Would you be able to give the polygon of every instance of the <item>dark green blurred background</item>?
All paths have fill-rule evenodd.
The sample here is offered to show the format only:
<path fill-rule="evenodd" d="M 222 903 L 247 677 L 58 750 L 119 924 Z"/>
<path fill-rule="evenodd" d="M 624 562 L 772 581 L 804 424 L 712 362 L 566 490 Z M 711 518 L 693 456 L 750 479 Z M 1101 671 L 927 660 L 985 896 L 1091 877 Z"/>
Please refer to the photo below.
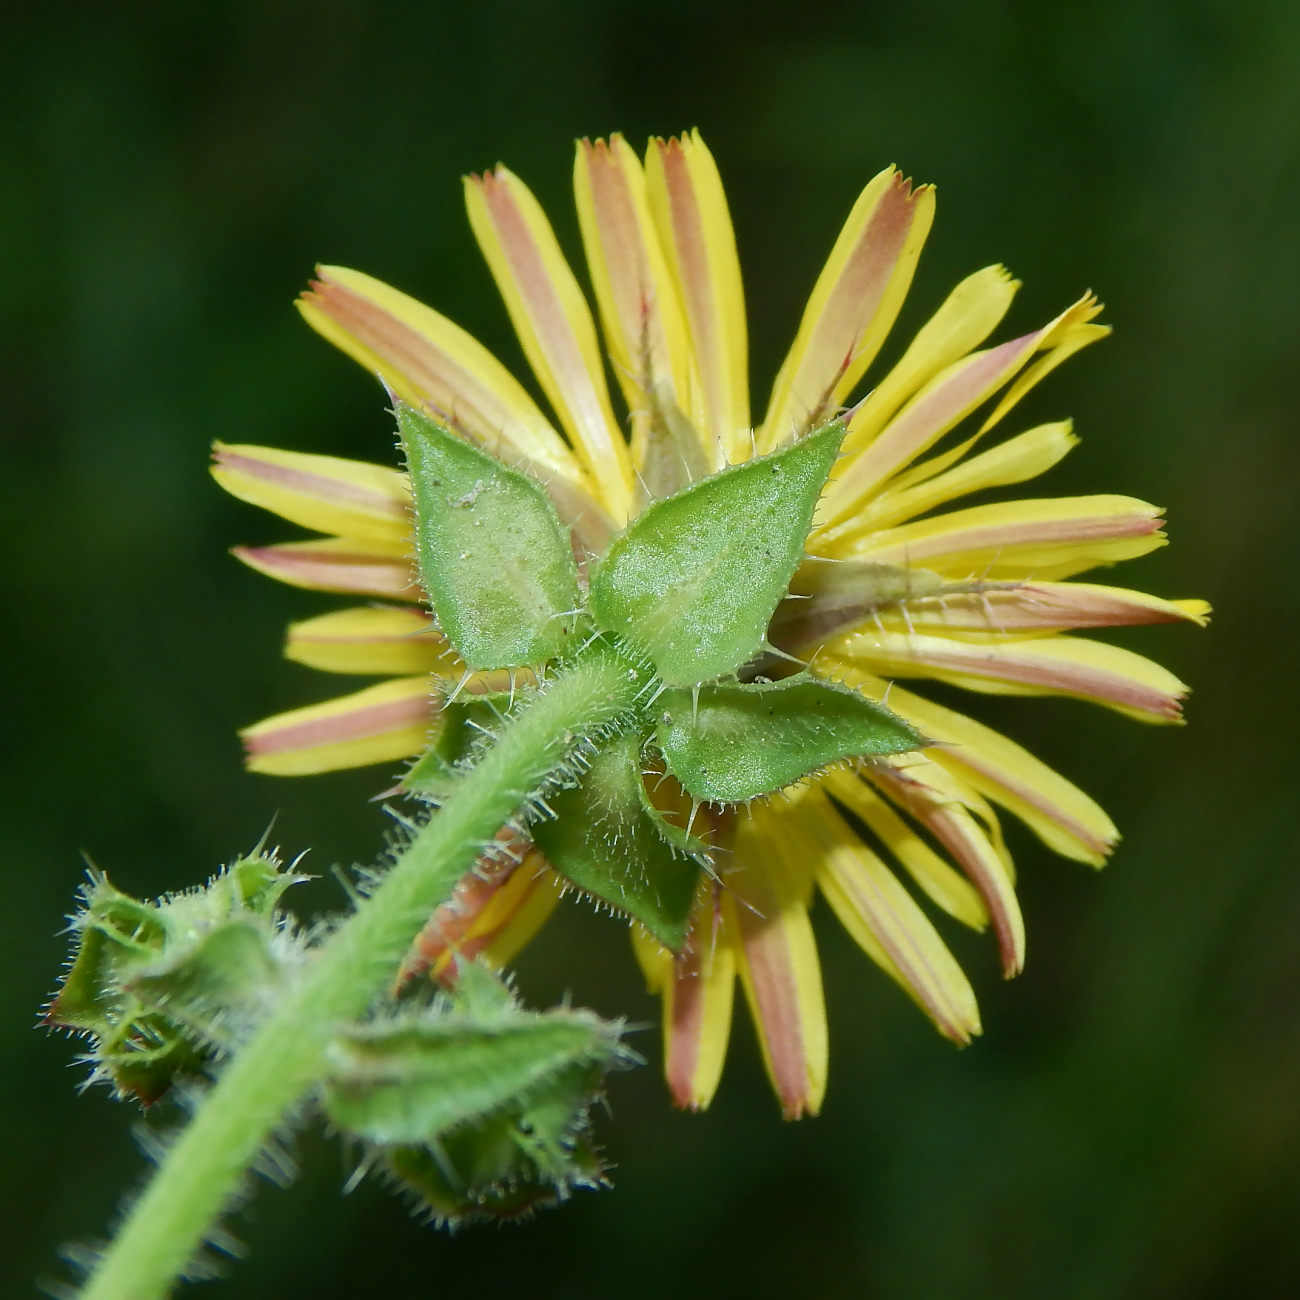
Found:
<path fill-rule="evenodd" d="M 463 219 L 458 176 L 504 159 L 528 180 L 576 249 L 568 182 L 573 137 L 622 129 L 634 140 L 700 125 L 730 186 L 750 304 L 756 403 L 761 401 L 819 266 L 859 186 L 889 161 L 940 187 L 939 216 L 902 326 L 906 335 L 960 275 L 1002 259 L 1027 282 L 1007 327 L 1029 330 L 1091 285 L 1117 332 L 1040 387 L 1012 427 L 1073 414 L 1085 443 L 1042 486 L 1046 493 L 1121 491 L 1169 505 L 1175 545 L 1124 569 L 1124 579 L 1170 596 L 1208 595 L 1219 611 L 1209 633 L 1169 627 L 1131 638 L 1195 684 L 1188 730 L 1146 729 L 1082 703 L 980 700 L 974 706 L 1101 797 L 1127 837 L 1103 875 L 1054 859 L 1013 828 L 1031 933 L 1026 975 L 1002 986 L 990 942 L 959 943 L 985 1007 L 985 1038 L 957 1054 L 821 915 L 832 1032 L 832 1084 L 820 1120 L 781 1124 L 744 1018 L 715 1110 L 700 1119 L 668 1110 L 654 1067 L 615 1080 L 606 1137 L 619 1185 L 523 1226 L 448 1237 L 416 1224 L 379 1189 L 343 1196 L 340 1150 L 311 1135 L 299 1147 L 305 1177 L 288 1193 L 264 1189 L 234 1226 L 252 1252 L 218 1293 L 231 1296 L 718 1297 L 1289 1297 L 1300 1294 L 1300 880 L 1296 872 L 1295 691 L 1300 505 L 1300 7 L 1293 0 L 853 3 L 350 0 L 52 3 L 0 17 L 0 399 L 4 598 L 0 938 L 4 951 L 0 1291 L 28 1295 L 62 1242 L 101 1235 L 142 1168 L 130 1112 L 98 1092 L 78 1097 L 72 1045 L 31 1028 L 65 950 L 58 931 L 89 854 L 124 888 L 146 894 L 195 882 L 277 820 L 276 837 L 322 870 L 372 856 L 382 836 L 382 770 L 291 783 L 241 774 L 235 727 L 326 694 L 339 683 L 278 660 L 283 622 L 338 603 L 258 579 L 224 552 L 294 531 L 220 494 L 205 473 L 213 437 L 385 459 L 392 436 L 374 383 L 302 326 L 289 304 L 317 259 L 357 266 L 430 300 L 515 364 L 520 355 Z M 524 991 L 539 1003 L 566 991 L 607 1013 L 653 1019 L 618 925 L 569 906 L 521 964 Z M 322 882 L 304 905 L 335 905 L 337 889 Z"/>

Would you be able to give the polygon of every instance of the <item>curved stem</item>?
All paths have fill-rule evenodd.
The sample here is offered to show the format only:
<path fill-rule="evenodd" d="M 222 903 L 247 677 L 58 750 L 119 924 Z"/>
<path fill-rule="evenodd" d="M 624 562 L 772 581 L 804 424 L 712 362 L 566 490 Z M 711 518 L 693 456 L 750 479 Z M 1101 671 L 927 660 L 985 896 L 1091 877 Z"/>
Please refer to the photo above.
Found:
<path fill-rule="evenodd" d="M 300 984 L 288 993 L 226 1068 L 190 1124 L 170 1150 L 82 1292 L 82 1300 L 158 1300 L 166 1294 L 243 1181 L 248 1168 L 276 1127 L 318 1078 L 324 1051 L 339 1022 L 360 1016 L 388 984 L 416 933 L 493 835 L 566 759 L 577 741 L 629 712 L 639 683 L 626 662 L 600 648 L 575 660 L 504 727 L 494 746 L 457 783 L 453 793 L 417 835 L 375 891 L 321 948 Z"/>

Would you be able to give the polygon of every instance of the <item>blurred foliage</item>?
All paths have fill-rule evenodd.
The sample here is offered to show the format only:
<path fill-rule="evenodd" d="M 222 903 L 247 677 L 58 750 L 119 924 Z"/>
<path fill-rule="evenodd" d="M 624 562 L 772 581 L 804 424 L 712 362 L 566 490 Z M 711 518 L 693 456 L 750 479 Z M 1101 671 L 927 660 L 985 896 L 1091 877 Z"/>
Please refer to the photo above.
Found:
<path fill-rule="evenodd" d="M 78 1097 L 71 1045 L 30 1028 L 62 958 L 84 849 L 134 895 L 185 886 L 274 827 L 288 853 L 312 844 L 308 909 L 338 901 L 329 864 L 370 859 L 383 833 L 382 770 L 295 782 L 242 775 L 235 727 L 329 692 L 334 683 L 277 658 L 282 625 L 333 603 L 259 579 L 224 554 L 229 545 L 286 537 L 284 526 L 224 496 L 206 478 L 206 447 L 213 437 L 385 459 L 392 429 L 374 382 L 302 327 L 289 304 L 317 259 L 357 266 L 435 303 L 513 364 L 521 359 L 461 211 L 458 175 L 504 159 L 537 189 L 571 251 L 578 245 L 568 190 L 572 137 L 622 129 L 634 140 L 699 124 L 728 182 L 748 284 L 756 393 L 761 401 L 820 263 L 858 187 L 889 161 L 940 186 L 940 213 L 899 337 L 967 271 L 1003 259 L 1027 282 L 1008 326 L 1030 329 L 1090 285 L 1104 297 L 1117 334 L 1037 389 L 1016 427 L 1071 413 L 1085 442 L 1043 485 L 1044 493 L 1123 491 L 1169 505 L 1175 546 L 1124 568 L 1134 586 L 1216 602 L 1212 630 L 1149 629 L 1128 636 L 1196 684 L 1187 731 L 1147 729 L 1075 702 L 979 701 L 975 707 L 1099 795 L 1127 833 L 1113 866 L 1098 878 L 1017 836 L 1031 936 L 1026 975 L 1002 986 L 990 944 L 965 945 L 985 1010 L 985 1039 L 955 1053 L 831 925 L 822 926 L 834 1052 L 824 1117 L 783 1126 L 743 1028 L 714 1111 L 701 1118 L 670 1113 L 652 1068 L 616 1078 L 606 1136 L 618 1186 L 521 1227 L 448 1237 L 410 1221 L 379 1191 L 339 1195 L 346 1169 L 312 1136 L 299 1145 L 304 1177 L 288 1194 L 266 1190 L 231 1225 L 252 1250 L 228 1292 L 238 1296 L 533 1295 L 980 1298 L 1295 1296 L 1300 1284 L 1300 905 L 1290 732 L 1297 722 L 1291 662 L 1300 596 L 1294 485 L 1300 475 L 1300 8 L 1289 0 L 863 0 L 633 1 L 217 0 L 195 4 L 50 2 L 0 16 L 0 519 L 6 532 L 0 852 L 4 855 L 1 1290 L 26 1295 L 64 1241 L 102 1234 L 140 1157 L 129 1116 L 101 1091 Z M 567 990 L 603 1014 L 654 1020 L 619 926 L 570 905 L 521 961 L 521 990 L 537 1006 Z"/>

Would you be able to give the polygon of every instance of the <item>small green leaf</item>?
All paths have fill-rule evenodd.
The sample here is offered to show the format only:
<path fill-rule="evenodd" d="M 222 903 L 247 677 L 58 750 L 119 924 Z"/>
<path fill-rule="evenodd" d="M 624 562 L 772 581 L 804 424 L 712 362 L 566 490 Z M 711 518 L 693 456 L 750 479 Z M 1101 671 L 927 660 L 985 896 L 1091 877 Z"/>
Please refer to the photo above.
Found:
<path fill-rule="evenodd" d="M 219 1050 L 229 1045 L 263 1013 L 280 985 L 285 963 L 297 960 L 302 949 L 275 909 L 285 888 L 308 878 L 281 865 L 274 855 L 258 850 L 223 869 L 202 887 L 144 903 L 119 892 L 101 875 L 95 875 L 83 892 L 85 905 L 72 922 L 77 944 L 74 961 L 48 1012 L 49 1022 L 89 1035 L 92 1079 L 111 1083 L 119 1096 L 132 1096 L 147 1105 L 162 1097 L 179 1076 L 203 1076 Z"/>
<path fill-rule="evenodd" d="M 74 919 L 73 930 L 78 937 L 76 954 L 47 1015 L 51 1023 L 76 1030 L 105 1035 L 119 1020 L 123 1000 L 122 979 L 156 959 L 166 943 L 166 929 L 158 906 L 137 900 L 114 888 L 104 876 L 96 876 L 84 889 L 85 906 Z"/>
<path fill-rule="evenodd" d="M 247 1017 L 265 1010 L 267 1002 L 279 985 L 280 966 L 272 946 L 273 929 L 268 921 L 251 913 L 241 913 L 203 930 L 188 944 L 124 981 L 124 990 L 199 1040 L 225 1044 L 231 1041 L 232 1031 L 247 1023 Z"/>
<path fill-rule="evenodd" d="M 477 962 L 463 968 L 454 998 L 348 1027 L 330 1047 L 324 1104 L 332 1122 L 377 1147 L 379 1161 L 441 1221 L 457 1223 L 484 1218 L 511 1218 L 568 1195 L 575 1186 L 598 1184 L 603 1171 L 590 1138 L 588 1115 L 609 1070 L 633 1064 L 638 1058 L 621 1045 L 622 1025 L 564 1007 L 540 1014 L 521 1007 L 501 980 Z"/>
<path fill-rule="evenodd" d="M 326 1104 L 331 1120 L 348 1131 L 385 1146 L 431 1141 L 450 1129 L 502 1109 L 576 1062 L 587 1064 L 611 1051 L 608 1029 L 594 1017 L 562 1011 L 544 1015 L 517 1011 L 514 1021 L 484 1027 L 445 1013 L 358 1025 L 335 1043 L 330 1052 L 331 1075 Z"/>
<path fill-rule="evenodd" d="M 441 705 L 436 738 L 424 754 L 415 760 L 402 779 L 402 788 L 415 796 L 437 801 L 446 796 L 464 764 L 472 759 L 482 748 L 509 710 L 511 703 L 509 693 L 473 694 L 467 692 Z"/>
<path fill-rule="evenodd" d="M 720 803 L 739 802 L 779 790 L 811 772 L 845 757 L 891 755 L 918 749 L 926 743 L 922 735 L 893 713 L 848 687 L 801 674 L 775 683 L 703 686 L 697 693 L 682 689 L 663 692 L 657 704 L 662 710 L 656 738 L 668 769 L 691 795 L 700 800 Z"/>
<path fill-rule="evenodd" d="M 669 685 L 690 685 L 731 673 L 752 658 L 764 642 L 767 626 L 802 556 L 818 498 L 837 455 L 845 426 L 835 422 L 774 453 L 724 470 L 648 507 L 613 543 L 591 577 L 591 609 L 598 623 L 652 663 Z"/>
<path fill-rule="evenodd" d="M 588 1133 L 585 1106 L 568 1111 L 569 1128 L 562 1140 L 540 1153 L 532 1136 L 536 1131 L 533 1113 L 494 1115 L 449 1133 L 430 1146 L 401 1146 L 386 1153 L 388 1169 L 438 1222 L 454 1225 L 476 1222 L 517 1219 L 566 1198 L 574 1188 L 605 1186 L 604 1168 Z"/>
<path fill-rule="evenodd" d="M 411 478 L 416 518 L 417 559 L 440 626 L 468 666 L 482 670 L 541 664 L 573 646 L 580 595 L 571 543 L 544 488 L 529 476 L 511 469 L 413 408 L 398 402 L 396 412 Z"/>
<path fill-rule="evenodd" d="M 622 734 L 596 754 L 579 784 L 548 799 L 556 819 L 536 824 L 531 830 L 538 847 L 558 872 L 584 890 L 637 919 L 668 948 L 678 952 L 685 942 L 701 864 L 708 861 L 706 846 L 666 822 L 650 804 L 641 774 L 641 738 L 635 734 Z"/>

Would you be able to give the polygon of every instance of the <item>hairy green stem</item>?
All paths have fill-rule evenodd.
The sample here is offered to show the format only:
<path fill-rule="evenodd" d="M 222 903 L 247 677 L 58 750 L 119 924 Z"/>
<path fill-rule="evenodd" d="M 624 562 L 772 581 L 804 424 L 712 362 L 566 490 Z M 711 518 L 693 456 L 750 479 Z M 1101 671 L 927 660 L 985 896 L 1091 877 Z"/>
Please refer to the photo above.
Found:
<path fill-rule="evenodd" d="M 639 680 L 626 662 L 598 645 L 562 671 L 510 721 L 482 759 L 461 777 L 445 803 L 416 836 L 376 890 L 321 948 L 300 984 L 285 997 L 234 1058 L 163 1161 L 82 1292 L 82 1300 L 156 1300 L 165 1296 L 242 1182 L 248 1168 L 286 1113 L 317 1082 L 325 1049 L 339 1023 L 360 1016 L 389 983 L 412 940 L 435 907 L 444 901 L 484 844 L 563 763 L 577 740 L 615 721 L 632 709 Z"/>

